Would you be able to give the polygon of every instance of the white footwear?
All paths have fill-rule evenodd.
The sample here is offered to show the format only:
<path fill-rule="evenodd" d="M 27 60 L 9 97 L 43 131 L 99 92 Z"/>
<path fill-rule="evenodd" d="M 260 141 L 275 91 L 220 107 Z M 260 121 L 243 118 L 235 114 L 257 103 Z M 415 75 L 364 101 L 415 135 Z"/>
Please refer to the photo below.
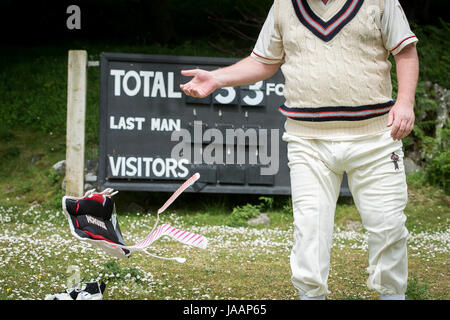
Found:
<path fill-rule="evenodd" d="M 405 300 L 405 295 L 403 294 L 400 294 L 396 295 L 380 295 L 380 300 Z"/>
<path fill-rule="evenodd" d="M 45 300 L 102 300 L 104 291 L 106 287 L 104 282 L 99 283 L 97 281 L 93 282 L 82 283 L 78 289 L 79 284 L 78 284 L 71 288 L 69 288 L 62 292 L 54 294 L 50 294 L 45 296 Z"/>
<path fill-rule="evenodd" d="M 325 296 L 323 295 L 321 296 L 314 297 L 302 296 L 301 295 L 300 300 L 325 300 Z"/>

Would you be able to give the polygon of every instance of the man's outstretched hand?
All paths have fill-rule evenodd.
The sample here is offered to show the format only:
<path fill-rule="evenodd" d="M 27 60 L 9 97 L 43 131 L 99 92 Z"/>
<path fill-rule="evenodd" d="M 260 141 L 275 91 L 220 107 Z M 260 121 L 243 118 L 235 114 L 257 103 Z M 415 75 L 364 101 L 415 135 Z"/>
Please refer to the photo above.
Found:
<path fill-rule="evenodd" d="M 208 71 L 200 69 L 182 70 L 181 75 L 194 77 L 189 82 L 180 85 L 180 89 L 187 95 L 197 98 L 203 98 L 209 95 L 214 91 L 219 88 L 239 86 L 252 84 L 265 79 L 269 78 L 276 73 L 280 66 L 280 63 L 268 64 L 262 63 L 249 56 L 232 65 L 217 69 L 212 71 Z"/>
<path fill-rule="evenodd" d="M 180 85 L 181 90 L 187 95 L 197 98 L 203 98 L 207 96 L 220 87 L 219 83 L 212 72 L 199 69 L 193 69 L 191 70 L 182 70 L 181 74 L 185 76 L 191 76 L 193 77 L 188 83 Z"/>

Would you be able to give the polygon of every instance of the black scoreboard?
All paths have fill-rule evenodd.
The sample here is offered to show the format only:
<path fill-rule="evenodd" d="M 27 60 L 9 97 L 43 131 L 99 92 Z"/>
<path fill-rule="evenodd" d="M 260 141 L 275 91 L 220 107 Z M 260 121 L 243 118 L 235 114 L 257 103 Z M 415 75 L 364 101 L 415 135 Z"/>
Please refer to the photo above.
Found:
<path fill-rule="evenodd" d="M 284 103 L 283 93 L 284 79 L 280 71 L 270 78 L 248 86 L 223 88 L 202 99 L 186 96 L 178 86 L 192 79 L 182 75 L 180 71 L 198 68 L 206 70 L 212 70 L 235 63 L 237 59 L 219 58 L 108 53 L 102 53 L 100 62 L 101 74 L 99 152 L 99 170 L 98 179 L 100 188 L 113 188 L 118 190 L 159 191 L 173 192 L 185 180 L 196 172 L 200 172 L 200 179 L 188 192 L 290 195 L 290 183 L 286 143 L 282 140 L 285 118 L 278 112 L 278 107 Z M 341 194 L 348 194 L 348 187 L 344 178 Z"/>

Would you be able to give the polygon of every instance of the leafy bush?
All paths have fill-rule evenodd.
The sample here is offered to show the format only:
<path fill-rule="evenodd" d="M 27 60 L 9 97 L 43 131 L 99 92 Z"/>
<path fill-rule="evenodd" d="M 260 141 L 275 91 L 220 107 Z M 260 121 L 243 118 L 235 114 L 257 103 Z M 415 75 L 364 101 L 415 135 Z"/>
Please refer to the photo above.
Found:
<path fill-rule="evenodd" d="M 55 184 L 59 182 L 61 178 L 61 175 L 58 173 L 52 168 L 48 170 L 48 172 L 47 176 L 49 180 L 52 184 Z"/>
<path fill-rule="evenodd" d="M 442 92 L 436 92 L 450 88 L 450 79 L 448 75 L 450 71 L 450 56 L 448 52 L 450 40 L 447 35 L 450 30 L 450 23 L 440 19 L 437 26 L 429 25 L 421 26 L 411 23 L 412 29 L 419 38 L 417 46 L 420 63 L 420 69 L 419 80 L 416 92 L 415 114 L 416 120 L 413 132 L 403 140 L 405 154 L 412 157 L 424 168 L 426 182 L 444 188 L 446 194 L 450 193 L 449 178 L 450 155 L 448 151 L 449 123 L 445 123 L 442 128 L 437 128 L 438 109 L 444 107 L 439 105 L 442 101 Z M 394 68 L 392 75 L 393 81 L 394 95 L 397 89 L 397 81 Z"/>
<path fill-rule="evenodd" d="M 293 211 L 292 200 L 290 196 L 285 203 L 282 208 L 283 213 L 289 214 L 293 214 Z"/>
<path fill-rule="evenodd" d="M 273 197 L 264 196 L 260 196 L 262 197 L 257 198 L 262 201 L 262 202 L 261 206 L 265 208 L 266 210 L 271 209 L 275 206 L 274 205 L 275 201 Z"/>
<path fill-rule="evenodd" d="M 259 205 L 245 204 L 247 205 L 240 206 L 236 206 L 233 210 L 230 216 L 230 221 L 229 225 L 232 226 L 238 227 L 239 226 L 246 226 L 247 224 L 247 220 L 256 217 L 260 212 L 262 207 L 260 203 Z"/>
<path fill-rule="evenodd" d="M 448 49 L 450 46 L 450 37 L 448 37 L 450 30 L 450 23 L 439 18 L 439 23 L 437 26 L 433 25 L 424 25 L 420 26 L 412 22 L 411 23 L 411 28 L 417 36 L 419 40 L 417 45 L 420 64 L 420 79 L 438 83 L 446 88 L 450 88 L 450 79 L 448 76 L 450 73 L 450 55 Z"/>
<path fill-rule="evenodd" d="M 11 159 L 16 158 L 20 155 L 20 149 L 17 147 L 12 146 L 14 147 L 10 147 L 6 148 L 2 153 L 1 151 L 1 158 L 7 159 Z"/>
<path fill-rule="evenodd" d="M 43 207 L 47 209 L 54 210 L 60 210 L 61 208 L 61 200 L 65 194 L 59 187 L 56 191 L 48 195 L 48 199 L 44 202 L 42 204 Z"/>
<path fill-rule="evenodd" d="M 407 290 L 405 294 L 407 300 L 426 300 L 431 298 L 429 294 L 428 293 L 428 288 L 427 284 L 420 284 L 417 278 L 416 277 L 412 277 L 408 282 L 407 286 Z"/>
<path fill-rule="evenodd" d="M 14 135 L 9 131 L 3 128 L 0 128 L 0 141 L 3 142 L 7 142 L 11 141 L 14 137 Z"/>
<path fill-rule="evenodd" d="M 408 138 L 404 140 L 405 152 L 412 154 L 419 154 L 424 169 L 427 182 L 440 187 L 444 189 L 448 195 L 450 192 L 450 154 L 449 147 L 450 127 L 448 119 L 441 127 L 437 127 L 437 111 L 439 106 L 437 101 L 441 98 L 436 96 L 435 87 L 429 83 L 420 82 L 418 86 L 415 109 L 416 121 L 414 129 L 412 133 Z"/>
<path fill-rule="evenodd" d="M 425 144 L 428 148 L 427 163 L 425 170 L 427 181 L 434 185 L 442 187 L 447 194 L 450 194 L 450 152 L 449 147 L 450 129 L 444 129 L 440 130 L 440 139 L 426 137 Z"/>

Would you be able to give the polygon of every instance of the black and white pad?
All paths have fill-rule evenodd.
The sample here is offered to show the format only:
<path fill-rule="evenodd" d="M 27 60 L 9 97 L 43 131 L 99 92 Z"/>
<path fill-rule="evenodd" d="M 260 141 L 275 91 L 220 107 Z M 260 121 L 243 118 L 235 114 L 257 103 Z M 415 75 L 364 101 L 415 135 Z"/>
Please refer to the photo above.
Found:
<path fill-rule="evenodd" d="M 133 245 L 126 246 L 117 219 L 114 201 L 110 198 L 118 192 L 109 188 L 97 194 L 94 189 L 89 191 L 81 198 L 77 198 L 68 196 L 64 196 L 62 200 L 63 213 L 67 218 L 72 235 L 79 240 L 91 243 L 103 249 L 108 253 L 119 258 L 128 258 L 133 251 L 143 252 L 149 256 L 169 260 L 174 260 L 180 263 L 184 263 L 186 259 L 179 257 L 165 257 L 157 256 L 148 252 L 147 248 L 151 246 L 153 242 L 164 236 L 168 236 L 175 240 L 185 244 L 203 249 L 207 249 L 208 239 L 201 235 L 181 230 L 167 224 L 158 225 L 159 218 L 159 214 L 166 210 L 181 193 L 197 181 L 200 177 L 199 173 L 195 173 L 179 187 L 157 212 L 156 220 L 152 230 L 147 237 Z"/>

